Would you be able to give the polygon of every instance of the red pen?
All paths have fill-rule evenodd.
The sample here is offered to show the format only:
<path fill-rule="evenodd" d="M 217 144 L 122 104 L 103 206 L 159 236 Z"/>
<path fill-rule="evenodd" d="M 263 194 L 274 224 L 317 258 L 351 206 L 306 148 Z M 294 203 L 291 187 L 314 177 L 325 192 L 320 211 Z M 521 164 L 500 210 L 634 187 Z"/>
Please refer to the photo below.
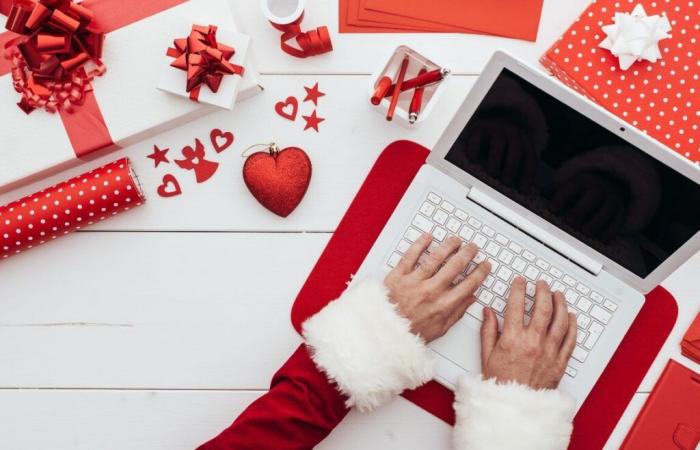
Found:
<path fill-rule="evenodd" d="M 376 106 L 380 104 L 382 99 L 385 98 L 387 90 L 392 86 L 392 82 L 391 78 L 387 76 L 383 76 L 379 81 L 372 97 L 371 98 L 371 103 Z"/>
<path fill-rule="evenodd" d="M 414 78 L 407 80 L 405 80 L 400 89 L 400 92 L 417 88 L 418 87 L 425 87 L 431 84 L 439 82 L 445 78 L 450 73 L 450 69 L 442 68 L 420 74 Z M 394 93 L 397 85 L 393 85 L 386 91 L 385 97 L 391 97 Z"/>
<path fill-rule="evenodd" d="M 400 95 L 401 89 L 409 63 L 409 57 L 405 56 L 403 60 L 395 83 L 397 91 L 399 92 L 399 95 L 393 95 L 386 117 L 387 121 L 392 121 L 393 117 Z"/>
<path fill-rule="evenodd" d="M 418 86 L 415 90 L 413 95 L 409 109 L 409 123 L 414 124 L 417 120 L 422 107 L 422 103 L 425 86 Z M 426 73 L 427 69 L 423 68 L 419 73 L 417 78 Z"/>

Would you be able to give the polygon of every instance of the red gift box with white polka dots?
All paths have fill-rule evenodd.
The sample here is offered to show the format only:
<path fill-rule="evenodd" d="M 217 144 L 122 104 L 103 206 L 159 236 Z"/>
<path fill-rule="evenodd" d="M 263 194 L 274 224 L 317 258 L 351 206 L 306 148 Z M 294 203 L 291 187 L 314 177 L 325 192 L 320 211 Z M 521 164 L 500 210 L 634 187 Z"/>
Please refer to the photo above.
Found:
<path fill-rule="evenodd" d="M 634 126 L 696 164 L 700 163 L 700 0 L 685 1 L 667 0 L 594 0 L 578 19 L 541 58 L 540 62 L 564 83 L 601 105 L 628 123 Z M 671 23 L 671 37 L 658 42 L 662 58 L 655 63 L 644 61 L 637 61 L 626 71 L 621 70 L 617 58 L 608 50 L 598 47 L 606 36 L 601 26 L 613 24 L 615 12 L 630 13 L 637 4 L 641 4 L 649 15 L 666 15 Z"/>
<path fill-rule="evenodd" d="M 0 206 L 0 260 L 4 259 L 55 239 L 59 237 L 140 205 L 144 202 L 144 197 L 127 158 L 122 158 L 106 165 L 28 196 L 4 206 Z"/>

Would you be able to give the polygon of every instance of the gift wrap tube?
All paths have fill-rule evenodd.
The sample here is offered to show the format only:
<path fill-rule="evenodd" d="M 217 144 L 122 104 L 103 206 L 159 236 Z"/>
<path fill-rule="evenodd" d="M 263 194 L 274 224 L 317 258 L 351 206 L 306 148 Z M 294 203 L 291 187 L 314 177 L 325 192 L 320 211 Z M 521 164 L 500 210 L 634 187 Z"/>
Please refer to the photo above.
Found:
<path fill-rule="evenodd" d="M 28 196 L 4 206 L 0 206 L 0 260 L 22 252 L 94 223 L 141 205 L 145 199 L 127 158 L 122 158 L 106 165 Z"/>

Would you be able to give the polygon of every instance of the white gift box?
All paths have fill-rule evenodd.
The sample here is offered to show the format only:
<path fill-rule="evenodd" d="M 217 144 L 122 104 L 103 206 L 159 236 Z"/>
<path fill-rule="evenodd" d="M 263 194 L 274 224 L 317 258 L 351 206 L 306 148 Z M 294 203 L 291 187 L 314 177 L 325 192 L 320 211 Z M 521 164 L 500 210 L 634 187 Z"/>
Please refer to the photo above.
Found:
<path fill-rule="evenodd" d="M 90 153 L 102 154 L 111 149 L 128 146 L 208 113 L 218 110 L 215 106 L 194 102 L 162 91 L 157 88 L 163 56 L 176 38 L 182 37 L 182 27 L 177 25 L 183 17 L 191 18 L 192 24 L 214 24 L 222 29 L 237 30 L 227 0 L 191 0 L 110 32 L 106 36 L 102 60 L 107 67 L 107 72 L 92 82 L 94 96 L 104 123 L 114 144 L 90 149 Z M 10 73 L 0 77 L 0 192 L 79 163 L 80 161 L 59 113 L 52 114 L 38 109 L 27 115 L 16 105 L 21 96 L 13 88 Z M 240 81 L 238 101 L 247 98 L 261 91 L 255 70 L 246 60 L 244 76 Z M 77 130 L 82 137 L 90 135 L 90 128 Z"/>
<path fill-rule="evenodd" d="M 234 105 L 242 77 L 237 74 L 230 74 L 223 77 L 217 92 L 213 92 L 203 83 L 197 98 L 198 102 L 232 110 Z M 187 79 L 187 72 L 171 66 L 175 58 L 165 55 L 160 69 L 161 73 L 158 85 L 159 89 L 185 98 L 190 101 L 190 93 L 186 91 Z M 223 28 L 218 28 L 216 32 L 216 39 L 219 44 L 223 44 L 234 49 L 235 53 L 228 62 L 245 68 L 246 58 L 250 38 L 246 35 Z M 181 19 L 177 28 L 181 32 L 178 38 L 183 38 L 189 35 L 193 24 L 189 20 Z M 202 23 L 196 25 L 211 25 Z"/>

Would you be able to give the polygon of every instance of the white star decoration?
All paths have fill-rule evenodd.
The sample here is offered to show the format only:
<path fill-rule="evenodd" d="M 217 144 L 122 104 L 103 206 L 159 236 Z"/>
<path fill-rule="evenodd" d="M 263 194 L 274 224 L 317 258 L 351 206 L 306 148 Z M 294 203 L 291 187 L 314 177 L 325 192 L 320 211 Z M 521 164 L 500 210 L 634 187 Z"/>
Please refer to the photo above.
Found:
<path fill-rule="evenodd" d="M 646 60 L 653 63 L 662 57 L 658 45 L 660 40 L 670 38 L 671 26 L 667 17 L 658 15 L 647 16 L 646 12 L 641 4 L 638 4 L 631 13 L 615 13 L 614 24 L 603 26 L 602 29 L 607 35 L 606 39 L 601 42 L 599 46 L 608 50 L 619 59 L 620 68 L 625 71 L 637 61 Z"/>

